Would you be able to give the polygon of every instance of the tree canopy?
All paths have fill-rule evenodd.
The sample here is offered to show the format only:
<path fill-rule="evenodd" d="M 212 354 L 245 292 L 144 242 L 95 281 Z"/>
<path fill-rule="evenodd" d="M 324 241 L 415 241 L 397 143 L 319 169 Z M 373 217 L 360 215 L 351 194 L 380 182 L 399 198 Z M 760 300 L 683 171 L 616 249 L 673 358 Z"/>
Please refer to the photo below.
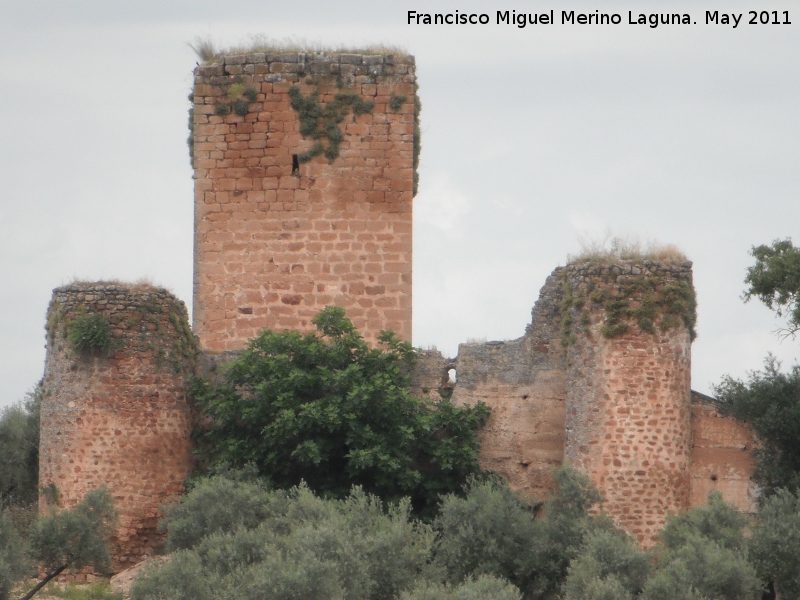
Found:
<path fill-rule="evenodd" d="M 748 268 L 745 283 L 749 285 L 744 296 L 746 302 L 755 296 L 770 308 L 775 310 L 778 316 L 788 316 L 788 326 L 784 332 L 793 336 L 800 328 L 800 249 L 793 246 L 791 239 L 773 241 L 770 246 L 762 245 L 752 247 L 751 254 L 756 260 L 756 264 Z"/>
<path fill-rule="evenodd" d="M 286 488 L 305 482 L 312 490 L 331 497 L 344 498 L 355 484 L 363 487 L 364 491 L 392 501 L 410 495 L 415 511 L 431 514 L 440 494 L 458 491 L 469 475 L 479 472 L 477 430 L 490 412 L 484 404 L 458 407 L 445 398 L 438 402 L 413 397 L 409 391 L 409 373 L 416 356 L 412 347 L 385 330 L 379 337 L 382 348 L 370 348 L 340 308 L 330 306 L 314 317 L 317 333 L 301 334 L 295 331 L 274 331 L 266 329 L 249 342 L 242 354 L 227 367 L 220 383 L 196 379 L 190 390 L 204 418 L 197 434 L 201 456 L 211 465 L 242 467 L 251 463 L 276 486 Z"/>

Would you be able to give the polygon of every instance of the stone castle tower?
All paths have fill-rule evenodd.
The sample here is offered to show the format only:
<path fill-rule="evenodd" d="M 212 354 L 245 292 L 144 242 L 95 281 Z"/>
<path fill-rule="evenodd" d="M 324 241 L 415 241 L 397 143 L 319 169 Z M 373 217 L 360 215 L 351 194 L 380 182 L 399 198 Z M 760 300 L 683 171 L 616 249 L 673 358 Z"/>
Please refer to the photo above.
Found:
<path fill-rule="evenodd" d="M 414 57 L 396 54 L 256 53 L 225 57 L 195 70 L 190 143 L 195 171 L 195 229 L 193 326 L 190 330 L 184 305 L 163 289 L 110 283 L 78 283 L 56 289 L 49 311 L 40 457 L 40 486 L 56 488 L 62 506 L 72 506 L 93 486 L 108 484 L 121 515 L 114 543 L 115 568 L 122 569 L 154 551 L 161 539 L 155 528 L 161 503 L 179 496 L 191 465 L 191 413 L 184 376 L 198 367 L 198 357 L 229 356 L 263 328 L 312 330 L 311 319 L 325 305 L 339 304 L 367 339 L 374 342 L 383 328 L 411 341 L 411 217 L 420 148 Z M 648 546 L 668 513 L 704 502 L 708 491 L 715 488 L 744 512 L 752 509 L 755 491 L 750 481 L 750 432 L 719 413 L 712 399 L 690 392 L 690 351 L 694 322 L 691 262 L 609 261 L 605 264 L 577 263 L 556 269 L 543 286 L 525 334 L 517 340 L 460 345 L 457 358 L 446 358 L 435 351 L 422 352 L 414 376 L 416 393 L 434 398 L 446 391 L 458 403 L 487 402 L 493 412 L 482 433 L 481 465 L 503 475 L 520 493 L 542 497 L 550 490 L 552 469 L 566 461 L 586 473 L 605 496 L 604 510 Z M 111 344 L 103 348 L 78 350 L 68 338 L 75 324 L 95 314 L 107 323 Z"/>
<path fill-rule="evenodd" d="M 411 253 L 412 199 L 418 150 L 416 82 L 413 56 L 385 54 L 286 53 L 227 56 L 221 64 L 198 67 L 195 72 L 193 130 L 195 179 L 194 330 L 204 350 L 215 352 L 237 349 L 264 327 L 312 330 L 311 317 L 328 304 L 340 304 L 369 341 L 383 329 L 392 329 L 402 338 L 411 341 Z"/>
<path fill-rule="evenodd" d="M 197 350 L 195 340 L 189 328 L 185 304 L 163 289 L 144 285 L 125 285 L 114 283 L 75 283 L 55 290 L 48 312 L 48 342 L 43 384 L 44 395 L 41 408 L 39 481 L 41 490 L 52 490 L 57 498 L 41 495 L 42 508 L 55 499 L 63 507 L 73 507 L 89 490 L 106 484 L 119 512 L 118 528 L 111 544 L 115 571 L 132 566 L 154 551 L 163 539 L 157 528 L 161 504 L 183 492 L 183 484 L 191 465 L 191 411 L 186 396 L 185 376 L 193 371 Z M 86 339 L 92 343 L 79 347 L 69 338 L 83 327 Z"/>

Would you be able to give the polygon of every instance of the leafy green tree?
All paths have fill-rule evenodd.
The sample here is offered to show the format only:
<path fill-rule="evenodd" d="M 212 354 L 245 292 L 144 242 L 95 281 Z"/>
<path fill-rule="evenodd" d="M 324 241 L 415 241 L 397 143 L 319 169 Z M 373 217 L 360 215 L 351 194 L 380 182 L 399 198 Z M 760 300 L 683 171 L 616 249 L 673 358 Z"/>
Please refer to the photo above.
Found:
<path fill-rule="evenodd" d="M 413 348 L 384 331 L 379 338 L 385 349 L 371 349 L 339 307 L 327 307 L 312 319 L 319 333 L 303 335 L 294 331 L 262 331 L 226 369 L 223 382 L 217 385 L 198 379 L 191 391 L 206 420 L 197 435 L 202 453 L 210 464 L 228 463 L 236 468 L 251 463 L 276 486 L 286 488 L 305 482 L 316 492 L 340 498 L 346 496 L 353 484 L 387 500 L 410 496 L 415 510 L 432 515 L 439 495 L 459 489 L 469 475 L 479 471 L 477 429 L 486 419 L 490 410 L 482 403 L 474 407 L 456 407 L 446 400 L 435 403 L 413 397 L 409 392 L 409 372 L 415 358 Z"/>
<path fill-rule="evenodd" d="M 41 384 L 32 391 L 28 393 L 24 401 L 5 408 L 0 415 L 0 506 L 26 506 L 38 501 L 38 467 L 39 423 L 41 400 Z"/>
<path fill-rule="evenodd" d="M 25 540 L 20 536 L 7 512 L 3 510 L 0 514 L 0 600 L 7 600 L 10 592 L 15 583 L 28 573 L 30 562 L 27 555 Z"/>
<path fill-rule="evenodd" d="M 132 596 L 133 600 L 182 599 L 221 600 L 231 598 L 246 600 L 322 600 L 346 598 L 350 600 L 390 600 L 417 582 L 435 576 L 429 564 L 434 535 L 430 527 L 411 518 L 408 500 L 386 506 L 376 497 L 354 488 L 349 496 L 342 500 L 321 499 L 304 486 L 287 490 L 268 491 L 241 480 L 223 488 L 218 477 L 199 484 L 183 501 L 185 510 L 171 510 L 165 519 L 169 533 L 175 525 L 187 531 L 186 520 L 192 517 L 193 510 L 212 498 L 231 506 L 230 513 L 241 505 L 251 517 L 232 527 L 233 520 L 221 510 L 214 511 L 216 522 L 195 513 L 195 517 L 202 522 L 194 531 L 208 530 L 207 535 L 196 535 L 190 544 L 174 553 L 170 562 L 147 570 L 133 583 Z"/>
<path fill-rule="evenodd" d="M 754 528 L 750 542 L 750 556 L 762 580 L 774 582 L 775 587 L 782 598 L 800 598 L 800 499 L 796 493 L 782 488 L 766 500 L 759 513 L 757 526 Z"/>
<path fill-rule="evenodd" d="M 718 492 L 711 492 L 707 504 L 693 508 L 686 512 L 669 518 L 660 535 L 662 546 L 657 549 L 656 573 L 648 580 L 641 598 L 645 600 L 676 600 L 688 598 L 694 600 L 755 600 L 761 597 L 762 584 L 747 556 L 746 544 L 743 532 L 747 519 L 738 513 L 734 507 L 726 504 Z"/>
<path fill-rule="evenodd" d="M 747 383 L 727 376 L 715 389 L 715 395 L 735 417 L 748 423 L 759 440 L 759 444 L 752 452 L 755 459 L 754 481 L 762 488 L 763 498 L 767 498 L 781 488 L 797 491 L 800 487 L 800 446 L 797 442 L 800 437 L 800 366 L 795 366 L 787 372 L 781 372 L 780 365 L 775 358 L 770 356 L 766 359 L 764 371 L 750 373 Z"/>
<path fill-rule="evenodd" d="M 791 239 L 773 241 L 772 246 L 760 245 L 751 249 L 751 254 L 756 260 L 756 264 L 748 269 L 745 281 L 750 286 L 745 292 L 745 302 L 755 296 L 771 309 L 775 310 L 778 316 L 788 316 L 788 327 L 784 330 L 787 335 L 794 336 L 800 328 L 800 249 L 793 246 Z"/>
<path fill-rule="evenodd" d="M 195 547 L 206 536 L 217 533 L 233 533 L 240 529 L 249 530 L 255 528 L 273 514 L 273 506 L 276 501 L 276 494 L 265 490 L 264 486 L 259 482 L 238 481 L 221 475 L 217 475 L 201 481 L 175 504 L 164 508 L 164 517 L 160 523 L 160 527 L 167 530 L 166 548 L 170 551 Z"/>
<path fill-rule="evenodd" d="M 602 498 L 586 477 L 569 468 L 562 468 L 555 473 L 556 489 L 554 495 L 541 506 L 541 516 L 535 517 L 533 506 L 521 500 L 499 481 L 471 482 L 464 499 L 454 495 L 445 496 L 435 524 L 439 537 L 435 562 L 444 569 L 448 580 L 457 583 L 473 577 L 485 574 L 506 579 L 519 588 L 525 598 L 556 598 L 565 579 L 570 561 L 578 554 L 587 533 L 605 521 L 589 517 L 588 510 Z"/>
<path fill-rule="evenodd" d="M 607 598 L 617 600 L 633 599 L 641 593 L 652 570 L 649 556 L 639 548 L 637 543 L 622 531 L 611 529 L 599 529 L 588 534 L 580 553 L 570 564 L 564 588 L 564 600 L 599 600 Z"/>
<path fill-rule="evenodd" d="M 30 535 L 30 543 L 33 556 L 48 574 L 32 589 L 19 600 L 28 600 L 48 582 L 66 569 L 91 565 L 100 572 L 107 572 L 110 568 L 110 558 L 108 543 L 117 516 L 111 496 L 106 488 L 102 487 L 88 492 L 74 508 L 61 510 L 52 509 L 49 515 L 41 518 L 35 523 Z"/>

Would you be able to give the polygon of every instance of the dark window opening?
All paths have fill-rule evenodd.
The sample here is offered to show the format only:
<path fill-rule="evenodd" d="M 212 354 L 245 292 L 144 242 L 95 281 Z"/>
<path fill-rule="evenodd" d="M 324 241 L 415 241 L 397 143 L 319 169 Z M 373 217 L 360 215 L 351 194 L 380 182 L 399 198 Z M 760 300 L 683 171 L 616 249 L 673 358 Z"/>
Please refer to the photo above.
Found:
<path fill-rule="evenodd" d="M 299 175 L 299 156 L 296 154 L 292 154 L 292 175 Z"/>

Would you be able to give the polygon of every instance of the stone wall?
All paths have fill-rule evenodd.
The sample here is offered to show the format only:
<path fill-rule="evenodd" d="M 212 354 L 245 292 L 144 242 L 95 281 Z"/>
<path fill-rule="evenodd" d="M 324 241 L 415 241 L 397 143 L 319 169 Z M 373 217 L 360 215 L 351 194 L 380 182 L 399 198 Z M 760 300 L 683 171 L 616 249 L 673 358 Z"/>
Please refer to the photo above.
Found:
<path fill-rule="evenodd" d="M 411 340 L 411 215 L 414 180 L 416 79 L 413 56 L 385 54 L 379 55 L 316 53 L 228 55 L 217 64 L 198 67 L 195 72 L 192 136 L 195 173 L 194 329 L 203 348 L 213 352 L 236 349 L 263 328 L 313 330 L 310 318 L 326 305 L 339 304 L 369 341 L 374 341 L 380 330 L 390 328 L 403 339 Z M 329 125 L 333 107 L 341 114 L 339 156 L 319 154 L 304 163 L 305 156 L 318 142 L 329 148 L 332 139 L 318 136 Z M 292 92 L 330 112 L 319 117 L 316 131 L 302 133 L 298 109 L 292 107 Z M 352 106 L 369 107 L 362 102 L 373 103 L 368 112 L 355 116 Z"/>
<path fill-rule="evenodd" d="M 157 530 L 160 504 L 181 494 L 191 463 L 190 438 L 191 412 L 186 399 L 184 377 L 193 367 L 197 343 L 190 332 L 184 303 L 162 288 L 99 283 L 78 283 L 55 289 L 48 313 L 48 341 L 43 385 L 44 393 L 41 411 L 40 488 L 56 490 L 60 507 L 73 507 L 87 491 L 105 484 L 109 489 L 119 512 L 118 526 L 112 542 L 113 565 L 115 572 L 136 564 L 159 545 L 163 537 Z M 78 351 L 66 337 L 75 321 L 95 313 L 107 319 L 112 341 L 108 350 Z M 42 511 L 49 507 L 46 493 L 40 500 Z"/>
<path fill-rule="evenodd" d="M 693 391 L 691 407 L 692 419 L 692 440 L 690 454 L 690 504 L 694 506 L 706 502 L 709 492 L 718 490 L 725 501 L 734 505 L 742 512 L 754 514 L 757 510 L 758 489 L 751 479 L 754 465 L 751 453 L 756 444 L 753 434 L 748 428 L 731 417 L 723 413 L 714 399 Z"/>
<path fill-rule="evenodd" d="M 561 286 L 557 271 L 547 280 L 532 311 L 532 321 L 523 337 L 515 340 L 460 344 L 457 359 L 445 359 L 437 352 L 428 351 L 420 357 L 415 373 L 417 392 L 431 393 L 448 380 L 447 370 L 454 369 L 455 382 L 448 385 L 455 403 L 470 405 L 482 400 L 493 410 L 481 433 L 480 463 L 482 468 L 499 473 L 508 480 L 512 488 L 529 497 L 543 498 L 552 488 L 552 471 L 563 462 L 565 374 L 563 350 L 560 343 L 560 314 Z"/>

